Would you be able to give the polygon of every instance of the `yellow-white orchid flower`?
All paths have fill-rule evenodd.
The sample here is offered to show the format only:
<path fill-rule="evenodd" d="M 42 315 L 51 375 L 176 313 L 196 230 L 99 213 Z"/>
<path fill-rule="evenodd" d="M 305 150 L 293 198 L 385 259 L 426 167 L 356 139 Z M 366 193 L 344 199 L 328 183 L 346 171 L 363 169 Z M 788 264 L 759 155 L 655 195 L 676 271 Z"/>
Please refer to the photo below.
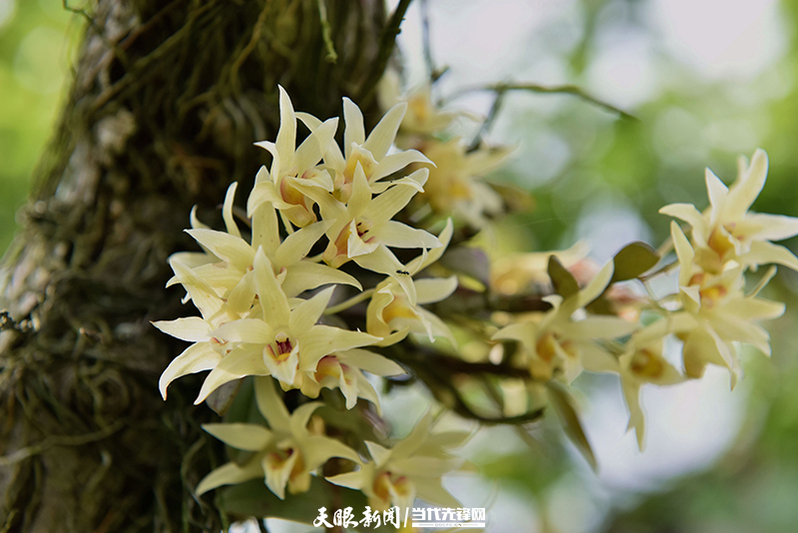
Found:
<path fill-rule="evenodd" d="M 216 293 L 210 286 L 188 267 L 177 261 L 170 261 L 178 282 L 186 289 L 188 296 L 201 313 L 202 317 L 185 317 L 170 321 L 152 322 L 155 327 L 172 336 L 193 343 L 173 360 L 160 377 L 159 386 L 162 397 L 166 399 L 168 386 L 174 380 L 185 375 L 212 369 L 233 347 L 219 343 L 210 333 L 224 323 L 241 318 Z"/>
<path fill-rule="evenodd" d="M 303 404 L 290 414 L 276 391 L 271 378 L 258 378 L 256 382 L 256 397 L 258 409 L 267 421 L 269 429 L 257 424 L 235 423 L 207 424 L 202 426 L 207 432 L 231 447 L 256 453 L 241 465 L 230 461 L 208 474 L 197 486 L 198 495 L 223 485 L 241 483 L 252 479 L 263 478 L 266 485 L 279 499 L 284 499 L 286 487 L 291 494 L 306 492 L 310 487 L 312 473 L 333 457 L 340 457 L 359 463 L 359 459 L 355 451 L 336 440 L 323 435 L 314 435 L 306 427 L 315 410 L 322 406 L 321 401 Z"/>
<path fill-rule="evenodd" d="M 350 349 L 323 356 L 315 365 L 302 366 L 303 362 L 300 359 L 300 368 L 292 388 L 299 388 L 304 395 L 313 398 L 317 398 L 322 388 L 335 389 L 340 389 L 345 398 L 347 409 L 353 409 L 359 397 L 369 401 L 375 405 L 379 415 L 381 411 L 378 394 L 363 373 L 365 371 L 378 376 L 393 376 L 405 373 L 404 369 L 396 363 L 378 354 L 362 349 Z"/>
<path fill-rule="evenodd" d="M 453 225 L 450 219 L 438 237 L 442 245 L 408 262 L 406 275 L 411 278 L 417 295 L 416 304 L 411 304 L 405 292 L 395 279 L 391 277 L 378 284 L 367 308 L 367 332 L 384 339 L 377 344 L 381 346 L 388 346 L 403 340 L 410 332 L 428 335 L 431 343 L 437 337 L 446 337 L 454 347 L 456 343 L 448 326 L 438 317 L 419 305 L 442 301 L 453 293 L 458 285 L 457 277 L 412 279 L 414 275 L 439 259 L 448 245 L 453 233 Z"/>
<path fill-rule="evenodd" d="M 683 355 L 686 375 L 696 378 L 701 376 L 707 363 L 711 363 L 726 367 L 731 371 L 732 387 L 742 372 L 733 342 L 742 342 L 752 345 L 770 356 L 769 333 L 755 322 L 781 316 L 785 308 L 784 304 L 757 298 L 755 294 L 747 296 L 743 293 L 744 280 L 740 268 L 729 269 L 716 276 L 703 271 L 695 265 L 696 253 L 677 223 L 672 222 L 671 231 L 680 266 L 679 278 L 680 298 L 684 310 L 670 316 L 674 323 L 671 330 L 684 341 Z"/>
<path fill-rule="evenodd" d="M 613 263 L 609 262 L 586 287 L 565 299 L 556 294 L 546 298 L 553 308 L 532 320 L 515 323 L 501 329 L 493 336 L 494 340 L 506 339 L 520 342 L 523 353 L 526 357 L 532 375 L 538 380 L 547 381 L 555 377 L 561 377 L 570 382 L 595 359 L 604 359 L 608 354 L 593 341 L 601 339 L 612 339 L 629 335 L 638 327 L 635 323 L 611 316 L 589 316 L 580 320 L 572 320 L 573 315 L 600 295 L 612 279 Z"/>
<path fill-rule="evenodd" d="M 455 118 L 466 113 L 448 112 L 443 111 L 432 101 L 431 86 L 428 82 L 409 93 L 404 99 L 409 106 L 400 126 L 400 134 L 416 134 L 431 135 L 442 131 L 449 127 Z"/>
<path fill-rule="evenodd" d="M 240 312 L 248 311 L 254 296 L 254 285 L 252 267 L 256 249 L 262 248 L 280 279 L 283 290 L 289 297 L 294 297 L 302 292 L 327 284 L 346 284 L 361 288 L 359 282 L 351 276 L 339 270 L 304 259 L 311 248 L 332 224 L 324 221 L 312 224 L 293 233 L 280 242 L 277 214 L 272 204 L 267 202 L 260 204 L 254 213 L 251 246 L 242 238 L 232 215 L 232 205 L 236 187 L 235 183 L 228 189 L 223 212 L 228 232 L 217 231 L 204 227 L 194 227 L 187 231 L 206 252 L 176 254 L 174 260 L 194 266 L 195 273 L 227 300 L 229 305 Z M 177 279 L 173 278 L 167 286 L 176 283 Z"/>
<path fill-rule="evenodd" d="M 373 193 L 383 192 L 391 184 L 379 181 L 414 163 L 430 164 L 429 159 L 417 150 L 399 151 L 388 155 L 390 148 L 394 141 L 401 122 L 407 108 L 407 103 L 399 103 L 391 108 L 366 138 L 362 112 L 358 106 L 348 98 L 343 98 L 345 128 L 343 153 L 335 143 L 328 143 L 324 158 L 324 168 L 334 174 L 333 183 L 335 198 L 346 204 L 351 195 L 357 167 L 360 166 Z M 315 133 L 323 124 L 315 117 L 300 112 L 297 116 Z"/>
<path fill-rule="evenodd" d="M 431 169 L 424 193 L 418 196 L 416 200 L 427 201 L 434 211 L 444 213 L 453 213 L 475 227 L 483 227 L 486 222 L 485 215 L 495 215 L 501 212 L 503 203 L 500 196 L 489 186 L 478 179 L 502 165 L 514 148 L 491 149 L 484 146 L 466 154 L 466 144 L 459 138 L 453 138 L 447 141 L 430 140 L 424 143 L 422 150 L 435 165 Z"/>
<path fill-rule="evenodd" d="M 294 187 L 298 182 L 329 191 L 333 191 L 333 182 L 328 172 L 316 166 L 331 144 L 334 145 L 334 136 L 337 130 L 338 118 L 330 119 L 318 125 L 297 149 L 296 144 L 296 116 L 291 100 L 283 88 L 279 86 L 280 110 L 280 126 L 275 143 L 264 141 L 255 144 L 270 152 L 273 158 L 270 171 L 263 167 L 258 172 L 255 185 L 248 200 L 248 211 L 253 214 L 262 202 L 271 202 L 292 223 L 299 227 L 304 227 L 316 220 L 311 200 Z"/>
<path fill-rule="evenodd" d="M 356 165 L 352 193 L 347 203 L 343 204 L 328 193 L 310 188 L 302 189 L 318 203 L 324 220 L 332 222 L 327 231 L 329 244 L 322 257 L 334 269 L 352 260 L 363 268 L 390 276 L 395 279 L 405 291 L 411 303 L 416 304 L 415 288 L 406 268 L 387 247 L 432 249 L 441 247 L 441 243 L 436 237 L 424 230 L 410 227 L 391 218 L 402 210 L 427 181 L 428 169 L 421 169 L 406 177 L 393 183 L 391 187 L 374 198 L 361 165 Z"/>
<path fill-rule="evenodd" d="M 273 272 L 273 267 L 260 247 L 255 255 L 253 275 L 259 306 L 249 317 L 225 323 L 210 334 L 221 343 L 235 343 L 235 347 L 216 365 L 205 380 L 195 403 L 200 403 L 212 392 L 221 385 L 248 375 L 263 376 L 271 375 L 289 387 L 293 385 L 299 369 L 312 370 L 324 356 L 340 351 L 377 343 L 380 338 L 359 332 L 316 324 L 330 300 L 334 288 L 326 289 L 308 300 L 304 300 L 291 310 L 286 296 Z"/>
<path fill-rule="evenodd" d="M 365 442 L 373 460 L 362 464 L 360 470 L 327 478 L 332 483 L 362 491 L 369 499 L 369 505 L 377 509 L 385 509 L 393 505 L 403 509 L 411 507 L 416 497 L 436 505 L 447 507 L 461 507 L 460 503 L 441 485 L 441 476 L 462 467 L 466 461 L 450 453 L 450 449 L 460 446 L 470 435 L 465 432 L 430 433 L 432 416 L 427 413 L 409 435 L 390 449 L 373 442 Z"/>
<path fill-rule="evenodd" d="M 768 161 L 766 153 L 759 148 L 754 154 L 750 166 L 743 157 L 738 163 L 739 171 L 737 180 L 728 189 L 711 170 L 706 169 L 706 184 L 711 205 L 702 214 L 691 204 L 673 204 L 662 208 L 659 212 L 683 220 L 692 226 L 692 238 L 696 247 L 696 262 L 704 270 L 711 273 L 720 273 L 731 260 L 744 267 L 770 263 L 781 264 L 798 271 L 798 258 L 785 247 L 773 244 L 770 240 L 782 240 L 798 234 L 798 218 L 748 212 L 751 206 L 763 188 L 767 177 Z"/>
<path fill-rule="evenodd" d="M 618 357 L 608 354 L 602 359 L 595 359 L 585 369 L 592 372 L 610 372 L 619 374 L 624 398 L 630 412 L 628 430 L 634 430 L 640 450 L 644 450 L 645 428 L 645 416 L 640 401 L 640 390 L 642 386 L 649 383 L 661 386 L 671 385 L 683 382 L 686 378 L 662 356 L 664 339 L 678 325 L 670 319 L 662 319 L 634 333 L 624 347 L 623 353 Z"/>

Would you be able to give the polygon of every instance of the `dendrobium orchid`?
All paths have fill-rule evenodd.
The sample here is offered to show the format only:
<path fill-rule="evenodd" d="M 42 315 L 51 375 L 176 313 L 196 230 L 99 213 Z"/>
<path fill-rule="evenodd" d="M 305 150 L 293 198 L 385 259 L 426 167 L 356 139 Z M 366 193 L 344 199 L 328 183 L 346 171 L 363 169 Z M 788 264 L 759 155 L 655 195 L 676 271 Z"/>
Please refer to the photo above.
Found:
<path fill-rule="evenodd" d="M 408 333 L 426 334 L 431 342 L 437 337 L 446 337 L 454 347 L 456 343 L 448 326 L 438 317 L 419 305 L 442 301 L 454 292 L 458 284 L 457 277 L 412 279 L 414 275 L 439 259 L 452 237 L 453 225 L 450 219 L 439 236 L 441 246 L 419 256 L 408 263 L 406 276 L 411 278 L 417 296 L 416 305 L 411 304 L 405 292 L 394 278 L 390 277 L 378 284 L 367 308 L 367 332 L 383 338 L 377 345 L 387 346 L 397 343 L 406 337 Z"/>
<path fill-rule="evenodd" d="M 249 318 L 232 321 L 222 325 L 210 334 L 221 343 L 235 343 L 235 347 L 218 363 L 207 377 L 195 403 L 200 403 L 212 392 L 223 384 L 248 375 L 261 376 L 271 375 L 289 388 L 293 385 L 298 371 L 313 371 L 322 358 L 335 352 L 364 346 L 378 342 L 379 338 L 363 333 L 317 324 L 332 295 L 333 288 L 329 288 L 302 302 L 292 309 L 273 272 L 273 267 L 260 247 L 254 259 L 254 282 L 259 303 L 259 313 L 251 313 Z"/>
<path fill-rule="evenodd" d="M 342 486 L 360 490 L 369 498 L 369 505 L 377 509 L 384 509 L 394 505 L 402 509 L 412 507 L 416 496 L 432 504 L 447 507 L 460 507 L 459 502 L 441 485 L 441 476 L 461 468 L 465 463 L 464 459 L 451 454 L 449 450 L 460 446 L 469 436 L 469 432 L 457 432 L 431 433 L 432 415 L 426 414 L 408 436 L 389 449 L 374 442 L 365 442 L 373 461 L 361 463 L 360 470 L 326 478 L 331 482 Z"/>
<path fill-rule="evenodd" d="M 467 439 L 469 431 L 432 432 L 432 414 L 425 415 L 407 437 L 395 443 L 390 437 L 390 421 L 383 419 L 374 377 L 401 376 L 386 381 L 386 390 L 423 381 L 443 407 L 479 422 L 520 424 L 539 419 L 549 400 L 569 435 L 592 464 L 595 460 L 569 390 L 581 371 L 618 373 L 639 446 L 643 447 L 645 424 L 639 393 L 643 384 L 668 385 L 701 376 L 708 363 L 729 368 L 733 386 L 741 372 L 736 343 L 748 343 L 769 355 L 770 338 L 758 321 L 782 315 L 785 305 L 757 297 L 776 270 L 772 266 L 753 290 L 745 291 L 747 273 L 762 264 L 777 263 L 798 269 L 798 258 L 786 248 L 769 242 L 798 234 L 798 219 L 748 212 L 765 182 L 768 158 L 758 149 L 750 165 L 743 160 L 737 181 L 729 188 L 707 170 L 710 206 L 703 214 L 687 203 L 661 209 L 693 227 L 688 235 L 673 221 L 670 238 L 678 260 L 662 265 L 665 245 L 658 251 L 644 243 L 630 243 L 600 270 L 581 245 L 557 254 L 525 254 L 493 265 L 471 237 L 519 203 L 481 179 L 506 159 L 511 150 L 469 145 L 447 129 L 456 115 L 439 111 L 426 87 L 390 108 L 367 137 L 362 111 L 350 99 L 343 99 L 343 147 L 336 142 L 338 118 L 323 121 L 295 110 L 287 92 L 279 87 L 279 129 L 275 140 L 256 143 L 271 154 L 271 165 L 259 170 L 242 216 L 234 208 L 237 183 L 229 186 L 221 211 L 225 229 L 219 232 L 199 221 L 193 208 L 188 233 L 203 251 L 175 253 L 169 259 L 174 275 L 167 285 L 181 285 L 201 315 L 154 322 L 159 330 L 191 344 L 164 370 L 158 386 L 165 400 L 169 385 L 180 376 L 209 370 L 194 403 L 206 402 L 233 423 L 207 424 L 204 430 L 242 453 L 227 451 L 234 460 L 214 470 L 199 483 L 197 493 L 258 478 L 280 499 L 312 489 L 327 507 L 351 500 L 350 489 L 361 491 L 374 509 L 411 508 L 416 498 L 452 509 L 461 505 L 442 487 L 442 476 L 468 465 L 452 451 Z M 658 296 L 648 280 L 679 267 L 678 283 L 669 294 Z M 662 347 L 678 346 L 681 340 L 683 368 Z M 297 118 L 310 132 L 297 147 Z M 249 403 L 251 384 L 261 418 Z M 440 348 L 440 336 L 451 344 Z"/>
<path fill-rule="evenodd" d="M 565 299 L 557 295 L 549 296 L 546 300 L 554 307 L 540 316 L 509 325 L 494 334 L 493 340 L 514 340 L 520 343 L 532 376 L 544 382 L 557 377 L 569 383 L 579 374 L 584 367 L 590 366 L 595 359 L 604 359 L 607 352 L 593 341 L 601 339 L 614 339 L 628 335 L 638 328 L 637 324 L 616 317 L 604 316 L 589 316 L 578 321 L 572 318 L 575 313 L 597 298 L 609 284 L 613 273 L 613 265 L 610 261 L 586 287 Z"/>
<path fill-rule="evenodd" d="M 336 268 L 352 260 L 362 268 L 390 276 L 403 288 L 412 304 L 416 303 L 415 286 L 406 274 L 406 268 L 387 247 L 432 249 L 442 247 L 441 241 L 425 230 L 414 228 L 392 219 L 423 186 L 427 179 L 428 169 L 420 169 L 409 176 L 395 182 L 385 191 L 374 197 L 362 168 L 359 164 L 355 170 L 352 193 L 347 203 L 343 204 L 328 193 L 310 188 L 303 190 L 318 203 L 324 219 L 332 222 L 327 231 L 329 244 L 322 257 L 331 267 Z"/>
<path fill-rule="evenodd" d="M 453 213 L 462 218 L 475 227 L 484 227 L 487 222 L 486 216 L 495 216 L 501 212 L 503 203 L 501 197 L 488 185 L 476 178 L 482 177 L 503 164 L 512 152 L 509 148 L 491 149 L 484 146 L 467 153 L 467 144 L 461 138 L 453 138 L 444 142 L 429 140 L 423 150 L 434 164 L 430 171 L 430 178 L 423 194 L 417 198 L 421 201 L 427 201 L 435 212 L 444 213 Z"/>
<path fill-rule="evenodd" d="M 688 239 L 674 221 L 671 227 L 672 237 L 680 265 L 679 280 L 680 297 L 684 311 L 670 317 L 674 322 L 671 328 L 684 342 L 683 355 L 686 374 L 691 377 L 701 377 L 707 362 L 727 367 L 731 371 L 732 387 L 742 372 L 733 342 L 749 343 L 770 356 L 769 335 L 756 321 L 781 317 L 785 308 L 784 304 L 757 298 L 755 293 L 746 296 L 743 292 L 744 280 L 739 267 L 724 270 L 719 276 L 703 272 L 695 265 L 696 254 Z"/>
<path fill-rule="evenodd" d="M 773 244 L 770 240 L 782 240 L 798 234 L 798 218 L 748 212 L 763 187 L 767 178 L 768 162 L 766 153 L 762 149 L 755 151 L 750 166 L 742 156 L 738 162 L 738 178 L 729 189 L 711 170 L 706 169 L 706 184 L 711 205 L 702 214 L 691 204 L 674 204 L 663 207 L 660 212 L 683 220 L 692 226 L 692 237 L 696 246 L 696 262 L 704 271 L 717 274 L 732 260 L 744 267 L 772 263 L 780 264 L 798 271 L 798 258 L 785 247 Z"/>
<path fill-rule="evenodd" d="M 198 485 L 196 490 L 199 495 L 222 485 L 239 483 L 263 477 L 266 485 L 279 499 L 284 499 L 286 487 L 291 494 L 306 492 L 310 487 L 312 473 L 332 457 L 341 457 L 360 464 L 360 460 L 355 451 L 338 441 L 323 435 L 315 435 L 308 430 L 308 422 L 315 411 L 322 406 L 321 401 L 303 404 L 290 414 L 275 389 L 273 380 L 269 377 L 256 379 L 256 400 L 258 409 L 268 424 L 268 428 L 255 424 L 238 423 L 208 424 L 202 425 L 206 431 L 229 446 L 256 454 L 240 465 L 231 461 L 209 473 Z"/>
<path fill-rule="evenodd" d="M 369 401 L 381 412 L 380 407 L 379 396 L 363 373 L 365 371 L 377 376 L 395 376 L 406 373 L 403 368 L 396 363 L 380 355 L 370 351 L 361 349 L 349 349 L 326 355 L 319 360 L 314 367 L 300 368 L 294 383 L 293 388 L 299 388 L 304 395 L 310 398 L 317 398 L 322 388 L 335 389 L 340 389 L 345 399 L 346 408 L 351 409 L 355 407 L 358 397 Z"/>
<path fill-rule="evenodd" d="M 275 143 L 264 141 L 255 144 L 270 152 L 273 158 L 270 172 L 263 166 L 256 176 L 256 183 L 249 198 L 248 207 L 251 216 L 262 203 L 269 202 L 292 223 L 299 227 L 304 227 L 316 220 L 311 200 L 295 188 L 298 183 L 328 191 L 333 191 L 333 182 L 328 172 L 316 166 L 333 141 L 338 124 L 336 117 L 318 125 L 297 149 L 296 144 L 296 116 L 291 100 L 283 88 L 279 86 L 280 100 L 280 127 Z"/>
<path fill-rule="evenodd" d="M 341 202 L 346 203 L 352 195 L 356 170 L 360 167 L 372 192 L 379 193 L 389 187 L 391 183 L 380 181 L 414 163 L 431 164 L 430 160 L 421 153 L 414 149 L 388 153 L 394 141 L 400 124 L 407 108 L 407 103 L 400 103 L 392 107 L 385 115 L 370 134 L 366 137 L 363 116 L 358 106 L 348 98 L 344 98 L 344 118 L 345 124 L 343 153 L 335 143 L 328 143 L 324 158 L 324 168 L 333 174 L 333 196 Z M 298 117 L 314 132 L 323 126 L 319 120 L 307 114 L 299 114 Z"/>

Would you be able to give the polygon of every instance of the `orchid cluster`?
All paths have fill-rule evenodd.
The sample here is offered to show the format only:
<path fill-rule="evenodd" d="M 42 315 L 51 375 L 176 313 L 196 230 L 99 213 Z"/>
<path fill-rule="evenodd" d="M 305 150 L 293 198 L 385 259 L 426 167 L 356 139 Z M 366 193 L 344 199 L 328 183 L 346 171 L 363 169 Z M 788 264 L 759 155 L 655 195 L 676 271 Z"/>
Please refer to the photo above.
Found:
<path fill-rule="evenodd" d="M 248 236 L 242 235 L 233 210 L 237 183 L 230 186 L 222 209 L 226 231 L 215 231 L 200 223 L 192 211 L 190 234 L 204 251 L 174 254 L 169 260 L 175 275 L 168 285 L 181 284 L 202 316 L 153 323 L 163 332 L 192 343 L 161 375 L 160 390 L 165 399 L 170 382 L 187 374 L 209 371 L 194 403 L 200 404 L 225 385 L 249 376 L 256 377 L 258 407 L 267 426 L 244 423 L 209 425 L 207 431 L 231 446 L 256 453 L 245 464 L 229 463 L 212 472 L 199 486 L 197 492 L 261 476 L 275 496 L 305 492 L 310 486 L 310 475 L 332 457 L 346 458 L 359 467 L 362 489 L 378 508 L 412 500 L 415 495 L 433 495 L 437 502 L 454 501 L 440 485 L 440 474 L 461 466 L 425 428 L 411 443 L 398 444 L 388 460 L 380 443 L 363 441 L 372 458 L 366 459 L 339 441 L 308 431 L 307 424 L 320 402 L 305 403 L 289 414 L 272 381 L 284 391 L 299 390 L 305 398 L 318 398 L 323 388 L 341 391 L 346 409 L 354 409 L 360 399 L 370 402 L 379 414 L 379 396 L 363 372 L 382 377 L 405 374 L 403 367 L 367 347 L 386 347 L 402 341 L 410 333 L 454 339 L 445 322 L 421 306 L 445 299 L 458 287 L 456 278 L 413 277 L 440 258 L 453 234 L 452 222 L 443 223 L 438 236 L 393 219 L 423 188 L 430 171 L 426 167 L 398 176 L 409 164 L 431 165 L 426 156 L 415 150 L 389 152 L 408 105 L 396 104 L 366 137 L 361 110 L 350 100 L 344 99 L 344 150 L 334 142 L 338 119 L 323 122 L 307 114 L 295 113 L 289 95 L 280 87 L 281 125 L 275 142 L 257 143 L 272 155 L 271 168 L 261 167 L 247 202 Z M 367 299 L 364 331 L 342 327 L 336 315 Z M 379 280 L 364 292 L 360 280 L 342 268 L 350 262 Z M 433 468 L 417 468 L 408 456 L 423 445 L 428 452 Z M 346 285 L 363 292 L 346 301 L 332 301 L 337 287 Z M 402 263 L 390 248 L 414 250 L 416 256 Z M 297 147 L 297 118 L 311 131 Z M 309 254 L 319 245 L 324 251 L 310 258 Z M 374 478 L 364 482 L 367 472 Z"/>
<path fill-rule="evenodd" d="M 753 291 L 744 292 L 746 274 L 762 264 L 778 263 L 798 270 L 798 259 L 787 249 L 769 242 L 798 234 L 798 219 L 748 212 L 765 182 L 768 161 L 762 150 L 740 165 L 740 176 L 729 189 L 707 170 L 710 206 L 703 214 L 690 204 L 674 204 L 661 210 L 689 224 L 686 232 L 674 221 L 671 230 L 676 259 L 670 262 L 644 243 L 632 243 L 601 268 L 587 268 L 583 250 L 515 256 L 477 269 L 488 259 L 468 238 L 480 229 L 511 208 L 483 178 L 509 155 L 508 148 L 468 148 L 462 139 L 444 134 L 458 115 L 438 110 L 427 86 L 394 104 L 367 136 L 362 111 L 349 98 L 343 100 L 343 147 L 337 143 L 338 118 L 323 121 L 295 110 L 287 93 L 279 88 L 280 128 L 274 142 L 257 143 L 271 155 L 270 168 L 260 168 L 239 221 L 234 207 L 237 184 L 230 185 L 222 209 L 225 232 L 202 225 L 192 210 L 190 235 L 203 251 L 176 253 L 169 259 L 174 275 L 168 285 L 181 285 L 201 315 L 153 323 L 163 332 L 191 343 L 164 371 L 159 386 L 165 399 L 170 383 L 181 376 L 208 371 L 194 403 L 206 402 L 226 418 L 223 423 L 205 425 L 206 431 L 238 452 L 199 483 L 198 493 L 259 478 L 279 500 L 306 493 L 316 483 L 362 494 L 373 508 L 411 507 L 416 497 L 447 508 L 460 506 L 441 484 L 442 476 L 471 466 L 455 453 L 472 431 L 432 431 L 437 419 L 428 412 L 404 440 L 388 438 L 373 375 L 397 387 L 422 381 L 443 407 L 478 422 L 523 424 L 539 419 L 547 403 L 552 403 L 571 436 L 590 453 L 568 388 L 583 371 L 618 373 L 641 448 L 645 426 L 638 393 L 643 384 L 667 385 L 701 376 L 707 363 L 729 368 L 733 384 L 740 374 L 737 345 L 745 342 L 769 354 L 769 336 L 758 322 L 782 315 L 785 305 L 757 297 L 774 272 L 772 268 Z M 656 297 L 648 280 L 679 268 L 677 292 Z M 664 347 L 669 336 L 682 342 L 682 362 L 671 361 Z M 298 120 L 306 129 L 304 140 L 297 146 Z M 250 400 L 252 409 L 229 407 Z M 636 282 L 649 289 L 646 293 L 633 289 Z"/>

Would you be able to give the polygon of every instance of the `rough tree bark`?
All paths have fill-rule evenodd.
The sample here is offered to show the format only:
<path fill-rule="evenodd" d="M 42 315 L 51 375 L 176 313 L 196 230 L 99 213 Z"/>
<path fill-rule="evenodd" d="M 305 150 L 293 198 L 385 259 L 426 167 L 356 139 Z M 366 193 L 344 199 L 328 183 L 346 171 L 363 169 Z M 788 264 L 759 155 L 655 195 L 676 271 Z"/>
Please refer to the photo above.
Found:
<path fill-rule="evenodd" d="M 191 407 L 198 381 L 187 378 L 173 385 L 168 402 L 160 400 L 157 377 L 182 347 L 150 326 L 149 321 L 184 315 L 179 289 L 163 289 L 170 273 L 165 259 L 173 252 L 193 246 L 182 230 L 195 203 L 203 220 L 220 223 L 218 205 L 228 184 L 237 179 L 246 190 L 265 155 L 251 143 L 274 135 L 277 118 L 276 84 L 285 85 L 299 108 L 325 118 L 339 114 L 341 95 L 364 96 L 384 65 L 379 35 L 392 42 L 392 32 L 385 32 L 384 0 L 98 0 L 83 15 L 89 20 L 70 94 L 56 133 L 35 177 L 34 193 L 22 214 L 23 228 L 0 266 L 0 310 L 6 309 L 0 334 L 0 532 L 219 531 L 228 519 L 205 500 L 192 497 L 193 486 L 220 458 L 220 448 L 203 438 L 198 424 L 214 416 L 205 406 Z M 332 43 L 325 43 L 320 7 L 325 6 Z M 337 63 L 327 61 L 332 44 L 338 55 Z"/>

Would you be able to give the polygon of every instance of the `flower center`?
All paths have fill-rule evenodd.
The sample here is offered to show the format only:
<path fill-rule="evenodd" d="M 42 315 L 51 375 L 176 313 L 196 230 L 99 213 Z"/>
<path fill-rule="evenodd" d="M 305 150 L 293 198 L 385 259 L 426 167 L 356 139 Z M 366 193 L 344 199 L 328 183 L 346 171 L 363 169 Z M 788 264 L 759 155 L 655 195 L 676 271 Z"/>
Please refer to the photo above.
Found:
<path fill-rule="evenodd" d="M 651 379 L 659 378 L 662 374 L 664 370 L 664 366 L 662 360 L 656 355 L 646 349 L 641 349 L 634 354 L 630 366 L 631 371 L 638 376 Z"/>
<path fill-rule="evenodd" d="M 412 490 L 410 482 L 405 476 L 395 474 L 390 471 L 385 471 L 376 477 L 373 486 L 374 493 L 382 502 L 389 502 L 394 497 L 408 496 Z"/>
<path fill-rule="evenodd" d="M 287 359 L 290 355 L 294 347 L 292 341 L 285 332 L 279 332 L 275 337 L 274 343 L 272 345 L 268 345 L 267 347 L 272 357 L 279 362 Z"/>

